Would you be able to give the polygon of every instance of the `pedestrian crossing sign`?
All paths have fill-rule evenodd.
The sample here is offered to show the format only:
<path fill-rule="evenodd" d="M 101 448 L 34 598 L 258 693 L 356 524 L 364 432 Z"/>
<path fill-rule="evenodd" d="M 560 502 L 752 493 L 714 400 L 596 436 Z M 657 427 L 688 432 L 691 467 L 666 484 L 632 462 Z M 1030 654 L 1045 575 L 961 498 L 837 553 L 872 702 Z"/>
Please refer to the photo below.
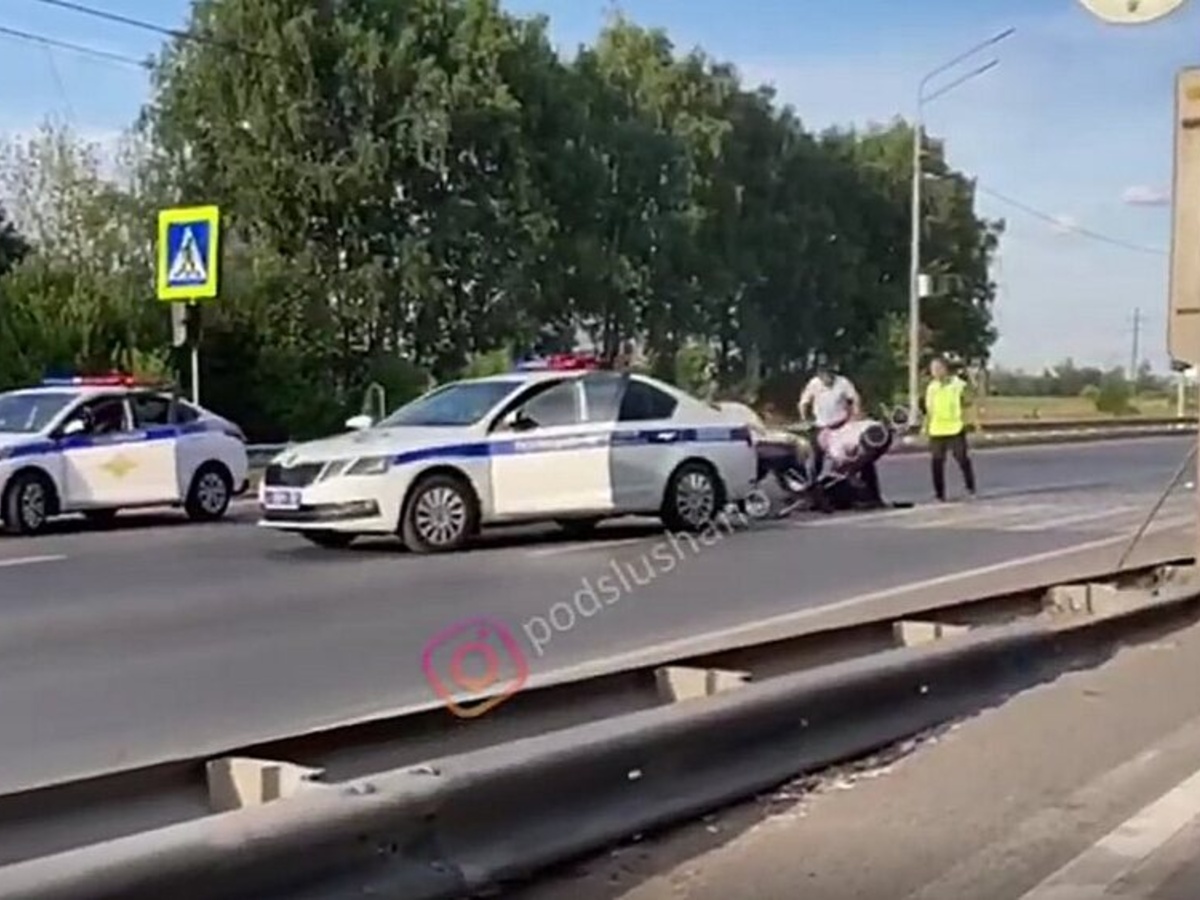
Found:
<path fill-rule="evenodd" d="M 216 298 L 218 291 L 219 246 L 220 215 L 218 206 L 165 209 L 159 212 L 157 252 L 157 293 L 160 300 L 174 302 Z"/>

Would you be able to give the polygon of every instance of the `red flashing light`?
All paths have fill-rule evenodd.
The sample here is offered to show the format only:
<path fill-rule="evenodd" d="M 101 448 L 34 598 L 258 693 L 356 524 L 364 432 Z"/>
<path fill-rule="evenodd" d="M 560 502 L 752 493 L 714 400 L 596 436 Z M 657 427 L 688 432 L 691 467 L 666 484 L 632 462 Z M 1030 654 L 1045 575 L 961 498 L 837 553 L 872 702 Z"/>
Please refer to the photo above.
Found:
<path fill-rule="evenodd" d="M 600 368 L 600 362 L 594 355 L 584 354 L 554 354 L 548 360 L 548 368 L 552 370 L 590 370 Z"/>
<path fill-rule="evenodd" d="M 561 353 L 538 358 L 524 360 L 516 366 L 517 371 L 548 371 L 593 370 L 602 368 L 600 361 L 595 355 L 589 354 Z"/>

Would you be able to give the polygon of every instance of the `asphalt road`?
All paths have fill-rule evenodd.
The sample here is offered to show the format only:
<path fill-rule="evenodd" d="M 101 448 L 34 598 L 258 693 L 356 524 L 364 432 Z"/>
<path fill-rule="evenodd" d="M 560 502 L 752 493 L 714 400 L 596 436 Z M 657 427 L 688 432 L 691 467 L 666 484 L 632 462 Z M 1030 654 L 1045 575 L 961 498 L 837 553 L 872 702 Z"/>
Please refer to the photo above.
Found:
<path fill-rule="evenodd" d="M 517 900 L 771 900 L 1194 900 L 1200 896 L 1200 693 L 1190 688 L 1200 682 L 1200 625 L 1150 636 L 1123 648 L 1097 668 L 1071 673 L 869 761 L 805 778 L 754 801 L 721 811 L 698 822 L 618 848 L 503 895 Z"/>
<path fill-rule="evenodd" d="M 463 620 L 491 619 L 489 640 L 504 659 L 498 677 L 515 678 L 514 655 L 525 659 L 532 679 L 682 638 L 871 596 L 883 603 L 902 584 L 916 591 L 967 568 L 985 585 L 1017 559 L 1108 539 L 1114 552 L 1187 453 L 1187 439 L 1148 439 L 1053 448 L 1004 449 L 977 454 L 982 499 L 968 504 L 928 505 L 926 462 L 920 457 L 899 457 L 885 463 L 884 484 L 893 498 L 920 501 L 914 510 L 757 525 L 692 545 L 646 528 L 612 527 L 594 541 L 577 542 L 529 529 L 490 536 L 474 552 L 442 557 L 415 557 L 384 541 L 341 552 L 318 550 L 293 537 L 255 528 L 253 508 L 242 508 L 231 522 L 206 527 L 183 524 L 177 515 L 128 516 L 102 531 L 66 521 L 47 537 L 0 540 L 0 792 L 105 770 L 216 750 L 435 700 L 421 663 L 428 640 Z M 430 662 L 447 680 L 460 633 L 434 649 Z M 1170 500 L 1158 524 L 1182 523 L 1194 510 L 1190 496 Z"/>

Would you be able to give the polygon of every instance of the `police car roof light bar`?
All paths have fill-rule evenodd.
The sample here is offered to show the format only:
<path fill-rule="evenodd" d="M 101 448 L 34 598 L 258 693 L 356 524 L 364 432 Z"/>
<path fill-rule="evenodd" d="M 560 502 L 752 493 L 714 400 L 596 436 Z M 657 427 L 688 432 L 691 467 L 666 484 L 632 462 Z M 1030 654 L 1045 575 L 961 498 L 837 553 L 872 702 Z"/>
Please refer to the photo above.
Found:
<path fill-rule="evenodd" d="M 593 370 L 601 368 L 599 360 L 593 355 L 587 354 L 561 353 L 542 357 L 528 358 L 517 363 L 514 371 L 558 371 L 581 370 Z"/>
<path fill-rule="evenodd" d="M 108 374 L 96 375 L 55 376 L 42 379 L 42 386 L 66 386 L 121 387 L 152 386 L 151 382 L 142 381 L 127 373 L 113 372 Z"/>

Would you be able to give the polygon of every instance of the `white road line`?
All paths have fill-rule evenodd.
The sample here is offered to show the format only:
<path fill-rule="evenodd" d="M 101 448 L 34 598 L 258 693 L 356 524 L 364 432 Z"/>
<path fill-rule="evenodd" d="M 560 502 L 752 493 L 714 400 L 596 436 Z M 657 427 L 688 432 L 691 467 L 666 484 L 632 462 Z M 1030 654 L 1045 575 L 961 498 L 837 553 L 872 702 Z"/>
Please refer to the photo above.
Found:
<path fill-rule="evenodd" d="M 1196 772 L 1173 789 L 1120 825 L 1097 843 L 1022 896 L 1019 900 L 1101 900 L 1117 882 L 1123 879 L 1200 815 L 1200 772 Z"/>
<path fill-rule="evenodd" d="M 9 568 L 21 566 L 38 564 L 62 561 L 68 558 L 64 555 L 42 555 L 40 556 L 35 556 L 6 559 L 0 559 L 0 568 Z"/>
<path fill-rule="evenodd" d="M 1008 527 L 1006 531 L 1021 532 L 1049 530 L 1109 519 L 1114 519 L 1139 510 L 1139 506 L 1133 505 L 1126 506 L 1102 508 L 1055 518 L 1045 519 L 1038 522 Z M 1148 509 L 1142 509 L 1143 515 Z"/>
<path fill-rule="evenodd" d="M 951 513 L 927 520 L 905 523 L 904 527 L 911 530 L 925 530 L 950 527 L 959 528 L 1004 528 L 1009 522 L 1026 521 L 1038 515 L 1061 510 L 1061 507 L 1043 504 L 987 506 L 965 506 Z"/>
<path fill-rule="evenodd" d="M 920 505 L 904 508 L 883 510 L 876 512 L 853 513 L 844 518 L 835 517 L 823 518 L 812 521 L 797 521 L 790 523 L 791 527 L 802 528 L 833 527 L 843 527 L 867 522 L 892 519 L 919 514 L 927 509 Z"/>
<path fill-rule="evenodd" d="M 649 536 L 612 540 L 604 540 L 601 536 L 589 542 L 562 544 L 534 549 L 526 551 L 526 556 L 536 558 L 552 557 L 574 553 L 603 551 L 612 548 L 627 546 L 652 540 L 654 536 Z"/>
<path fill-rule="evenodd" d="M 776 640 L 799 628 L 806 621 L 903 595 L 990 575 L 1008 572 L 1015 568 L 1050 562 L 1073 555 L 1110 548 L 1118 554 L 1122 544 L 1129 541 L 1129 534 L 1118 534 L 990 564 L 905 583 L 834 602 L 785 613 L 755 622 L 712 631 L 690 637 L 671 640 L 640 649 L 552 671 L 530 680 L 527 688 L 546 686 L 645 666 L 648 659 L 656 662 L 688 656 L 697 656 L 716 648 L 726 649 L 765 641 L 764 634 L 771 633 L 771 639 Z M 1145 537 L 1169 531 L 1174 527 L 1170 521 L 1155 523 L 1148 528 Z"/>

